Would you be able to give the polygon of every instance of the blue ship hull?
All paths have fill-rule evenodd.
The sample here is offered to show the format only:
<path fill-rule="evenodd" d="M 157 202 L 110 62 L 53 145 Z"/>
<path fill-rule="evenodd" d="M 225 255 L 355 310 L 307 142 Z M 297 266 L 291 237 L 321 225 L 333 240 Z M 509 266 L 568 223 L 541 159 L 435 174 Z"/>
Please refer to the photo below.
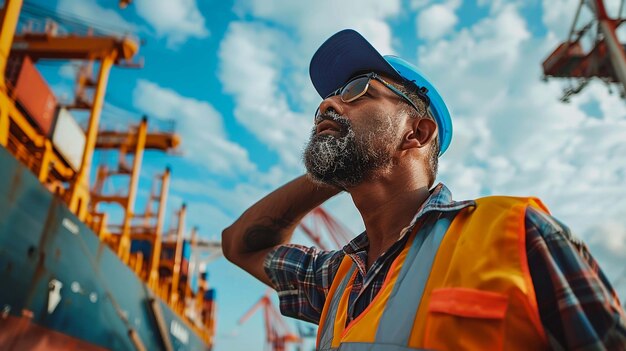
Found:
<path fill-rule="evenodd" d="M 167 336 L 160 335 L 157 320 L 149 303 L 152 294 L 143 282 L 87 227 L 74 216 L 60 199 L 49 192 L 26 167 L 21 164 L 5 149 L 0 148 L 0 349 L 22 349 L 14 328 L 7 327 L 22 323 L 29 324 L 31 333 L 22 333 L 32 338 L 42 331 L 56 336 L 60 335 L 75 341 L 75 349 L 83 349 L 89 345 L 94 349 L 137 350 L 137 342 L 133 342 L 133 335 L 149 350 L 168 349 L 164 343 L 168 339 L 172 350 L 205 350 L 209 348 L 194 331 L 164 303 L 158 297 L 154 298 L 161 311 Z"/>

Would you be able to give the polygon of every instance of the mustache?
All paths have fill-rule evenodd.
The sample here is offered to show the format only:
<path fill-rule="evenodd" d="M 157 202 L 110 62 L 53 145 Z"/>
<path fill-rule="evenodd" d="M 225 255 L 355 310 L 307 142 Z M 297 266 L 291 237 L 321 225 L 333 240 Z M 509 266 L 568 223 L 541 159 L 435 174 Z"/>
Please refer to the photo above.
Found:
<path fill-rule="evenodd" d="M 341 115 L 340 115 L 335 111 L 331 109 L 330 109 L 322 113 L 318 113 L 315 117 L 315 121 L 314 119 L 315 124 L 317 124 L 325 120 L 329 120 L 337 122 L 338 119 L 344 119 L 345 117 Z"/>
<path fill-rule="evenodd" d="M 340 132 L 342 135 L 346 133 L 352 129 L 352 125 L 350 121 L 347 117 L 343 116 L 332 110 L 330 110 L 323 113 L 318 114 L 315 118 L 315 124 L 316 125 L 326 120 L 329 120 L 337 124 L 341 128 Z M 315 125 L 312 129 L 315 131 Z"/>

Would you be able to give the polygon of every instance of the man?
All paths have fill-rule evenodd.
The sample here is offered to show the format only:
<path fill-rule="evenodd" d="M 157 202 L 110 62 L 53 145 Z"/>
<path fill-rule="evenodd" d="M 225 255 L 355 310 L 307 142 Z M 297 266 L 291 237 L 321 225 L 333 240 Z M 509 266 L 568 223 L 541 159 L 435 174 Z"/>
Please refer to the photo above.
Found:
<path fill-rule="evenodd" d="M 433 188 L 439 158 L 451 141 L 452 127 L 446 104 L 433 86 L 415 67 L 400 58 L 380 55 L 359 33 L 346 29 L 330 37 L 313 56 L 310 67 L 311 81 L 323 99 L 315 116 L 315 126 L 303 157 L 308 174 L 289 182 L 252 206 L 222 234 L 224 256 L 279 292 L 281 311 L 286 315 L 319 324 L 317 348 L 321 350 L 389 350 L 434 349 L 443 350 L 626 349 L 626 318 L 615 293 L 584 245 L 573 237 L 565 226 L 552 217 L 537 198 L 489 197 L 472 201 L 453 202 L 449 191 L 442 183 Z M 341 250 L 327 252 L 288 243 L 299 221 L 310 211 L 343 190 L 349 192 L 364 221 L 365 231 Z"/>

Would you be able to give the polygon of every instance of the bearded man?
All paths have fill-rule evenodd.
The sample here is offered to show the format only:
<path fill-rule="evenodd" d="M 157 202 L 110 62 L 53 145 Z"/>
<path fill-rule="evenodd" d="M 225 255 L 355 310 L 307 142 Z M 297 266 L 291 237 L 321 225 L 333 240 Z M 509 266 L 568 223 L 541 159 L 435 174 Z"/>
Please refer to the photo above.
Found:
<path fill-rule="evenodd" d="M 359 33 L 346 29 L 330 37 L 314 54 L 309 68 L 313 85 L 323 99 L 315 116 L 315 124 L 303 157 L 307 172 L 258 201 L 222 234 L 224 256 L 278 292 L 282 314 L 319 324 L 317 346 L 318 350 L 455 350 L 624 349 L 626 345 L 626 319 L 616 294 L 583 243 L 573 237 L 568 228 L 553 217 L 538 199 L 497 196 L 454 202 L 450 192 L 442 183 L 434 186 L 439 158 L 451 142 L 452 128 L 449 112 L 440 94 L 418 69 L 400 57 L 381 56 Z M 287 244 L 303 216 L 342 190 L 349 193 L 363 220 L 366 230 L 339 251 L 322 251 L 316 248 Z"/>

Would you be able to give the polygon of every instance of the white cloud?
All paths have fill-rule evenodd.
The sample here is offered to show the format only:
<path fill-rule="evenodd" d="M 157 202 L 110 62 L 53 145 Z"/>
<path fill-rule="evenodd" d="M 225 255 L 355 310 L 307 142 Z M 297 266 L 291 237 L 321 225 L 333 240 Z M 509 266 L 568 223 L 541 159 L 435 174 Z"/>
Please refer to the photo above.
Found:
<path fill-rule="evenodd" d="M 190 159 L 204 166 L 210 171 L 230 173 L 249 172 L 256 170 L 255 165 L 250 162 L 247 151 L 239 145 L 228 140 L 225 134 L 221 115 L 213 106 L 206 102 L 182 96 L 170 89 L 162 87 L 152 82 L 145 80 L 139 80 L 133 92 L 134 105 L 152 117 L 163 119 L 175 119 L 177 130 L 182 136 L 184 150 Z"/>
<path fill-rule="evenodd" d="M 176 47 L 183 43 L 189 38 L 204 38 L 208 36 L 209 32 L 205 25 L 205 19 L 199 10 L 197 5 L 196 0 L 179 0 L 175 1 L 167 0 L 135 0 L 134 2 L 138 15 L 145 19 L 156 31 L 158 36 L 166 37 L 168 47 Z"/>
<path fill-rule="evenodd" d="M 512 75 L 519 71 L 522 53 L 527 48 L 522 46 L 530 37 L 526 24 L 512 5 L 495 16 L 487 17 L 469 28 L 464 28 L 449 40 L 442 40 L 418 47 L 418 64 L 437 84 L 438 88 L 456 110 L 462 113 L 468 112 L 480 115 L 486 114 L 498 104 L 505 102 L 508 93 L 505 89 L 516 86 L 516 81 L 505 85 L 499 77 Z M 523 61 L 524 73 L 533 65 Z"/>
<path fill-rule="evenodd" d="M 221 63 L 220 77 L 226 92 L 233 94 L 237 104 L 234 113 L 238 121 L 261 141 L 278 153 L 286 164 L 293 167 L 299 165 L 299 151 L 302 147 L 311 124 L 305 115 L 292 111 L 284 93 L 279 91 L 280 67 L 286 64 L 286 58 L 281 54 L 282 50 L 289 52 L 291 43 L 281 33 L 261 25 L 254 26 L 238 22 L 230 24 L 228 32 L 221 45 L 219 56 Z"/>
<path fill-rule="evenodd" d="M 411 10 L 418 10 L 423 8 L 430 4 L 433 1 L 429 0 L 411 0 L 410 2 L 410 6 Z"/>
<path fill-rule="evenodd" d="M 401 3 L 397 0 L 382 1 L 372 0 L 350 0 L 342 1 L 324 0 L 312 2 L 295 2 L 276 0 L 240 0 L 236 5 L 242 12 L 251 14 L 257 18 L 274 22 L 293 30 L 301 46 L 307 54 L 304 61 L 308 61 L 314 50 L 322 41 L 335 32 L 345 28 L 355 28 L 371 41 L 373 45 L 383 52 L 391 52 L 389 27 L 385 20 L 399 14 L 401 10 Z"/>
<path fill-rule="evenodd" d="M 450 33 L 458 22 L 458 16 L 454 13 L 460 2 L 455 3 L 441 4 L 434 4 L 420 11 L 417 17 L 416 24 L 418 37 L 427 40 L 436 40 Z"/>

